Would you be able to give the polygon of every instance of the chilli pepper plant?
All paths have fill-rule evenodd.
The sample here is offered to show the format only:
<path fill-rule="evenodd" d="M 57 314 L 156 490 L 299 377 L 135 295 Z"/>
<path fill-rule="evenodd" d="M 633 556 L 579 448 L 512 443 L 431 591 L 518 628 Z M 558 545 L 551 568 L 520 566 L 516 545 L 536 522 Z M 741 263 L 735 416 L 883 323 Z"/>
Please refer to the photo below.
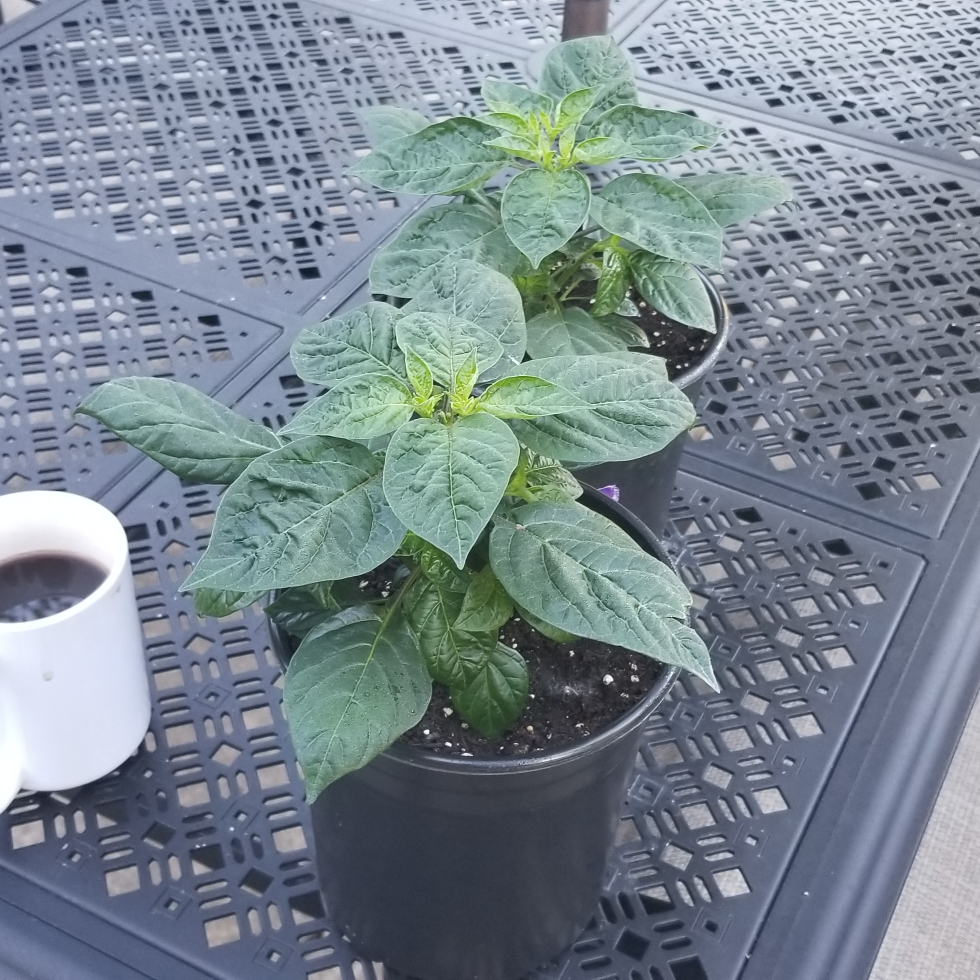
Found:
<path fill-rule="evenodd" d="M 304 330 L 293 344 L 292 359 L 300 377 L 327 389 L 278 432 L 248 420 L 194 389 L 167 379 L 130 378 L 106 382 L 78 408 L 185 480 L 229 484 L 219 502 L 209 545 L 185 583 L 201 615 L 225 616 L 274 592 L 266 612 L 299 643 L 286 672 L 284 699 L 287 718 L 311 799 L 338 776 L 362 766 L 422 719 L 430 700 L 432 680 L 446 686 L 461 717 L 478 732 L 497 736 L 519 719 L 528 691 L 528 672 L 520 653 L 498 641 L 499 629 L 515 614 L 555 641 L 588 637 L 688 669 L 715 684 L 705 644 L 687 624 L 690 595 L 670 567 L 648 554 L 614 523 L 578 502 L 582 489 L 564 465 L 630 459 L 656 452 L 694 422 L 693 406 L 666 375 L 663 359 L 630 351 L 524 360 L 527 336 L 521 297 L 509 278 L 474 261 L 462 260 L 429 274 L 403 309 L 375 301 Z"/>
<path fill-rule="evenodd" d="M 538 92 L 506 80 L 485 80 L 481 95 L 490 112 L 478 117 L 454 117 L 433 123 L 415 111 L 385 106 L 365 110 L 365 119 L 379 145 L 350 172 L 379 187 L 399 193 L 456 196 L 452 202 L 435 206 L 409 221 L 396 238 L 376 256 L 370 274 L 375 294 L 412 298 L 425 288 L 442 263 L 472 258 L 512 278 L 522 294 L 528 321 L 528 354 L 533 357 L 602 352 L 650 345 L 639 320 L 643 303 L 678 323 L 714 333 L 715 319 L 708 291 L 695 266 L 720 269 L 723 227 L 792 198 L 787 184 L 779 178 L 723 173 L 671 177 L 650 173 L 624 173 L 606 182 L 592 167 L 619 160 L 664 161 L 713 145 L 723 131 L 687 114 L 641 106 L 629 62 L 609 36 L 566 41 L 552 49 L 544 62 Z"/>

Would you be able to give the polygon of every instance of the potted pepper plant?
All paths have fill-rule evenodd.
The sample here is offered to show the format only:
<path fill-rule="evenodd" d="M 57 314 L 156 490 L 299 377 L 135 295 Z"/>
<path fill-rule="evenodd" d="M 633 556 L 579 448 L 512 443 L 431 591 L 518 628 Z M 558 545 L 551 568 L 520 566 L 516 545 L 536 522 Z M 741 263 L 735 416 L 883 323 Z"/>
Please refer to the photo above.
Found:
<path fill-rule="evenodd" d="M 190 387 L 166 379 L 132 378 L 106 382 L 78 408 L 182 478 L 225 485 L 208 547 L 185 584 L 200 614 L 222 616 L 274 594 L 266 609 L 286 671 L 283 704 L 313 813 L 317 857 L 332 918 L 364 955 L 426 980 L 510 980 L 560 952 L 589 921 L 595 906 L 641 728 L 683 668 L 715 687 L 707 646 L 687 621 L 691 598 L 650 531 L 612 500 L 584 489 L 559 459 L 567 448 L 582 447 L 600 461 L 658 452 L 693 422 L 695 410 L 656 356 L 620 350 L 550 355 L 526 361 L 527 332 L 522 297 L 510 278 L 471 259 L 442 264 L 405 307 L 374 301 L 302 331 L 291 351 L 299 375 L 328 389 L 277 433 L 246 419 Z"/>
<path fill-rule="evenodd" d="M 370 281 L 375 294 L 411 299 L 427 288 L 442 264 L 468 257 L 511 277 L 521 294 L 527 319 L 527 354 L 532 358 L 645 350 L 665 358 L 670 376 L 695 401 L 708 372 L 724 348 L 729 323 L 724 303 L 705 271 L 721 268 L 723 227 L 792 198 L 787 182 L 770 176 L 718 173 L 675 176 L 638 171 L 638 164 L 669 161 L 686 153 L 711 148 L 723 131 L 693 116 L 640 105 L 631 65 L 610 37 L 572 39 L 553 48 L 543 62 L 537 91 L 505 80 L 486 79 L 481 92 L 489 112 L 477 117 L 454 117 L 433 123 L 417 112 L 385 105 L 364 111 L 377 145 L 351 172 L 379 187 L 402 193 L 453 196 L 409 221 L 373 261 Z M 622 485 L 624 499 L 658 533 L 662 530 L 682 448 L 682 438 L 643 461 L 624 461 L 585 473 L 592 482 Z M 585 468 L 601 461 L 584 450 L 561 457 L 570 465 Z M 616 176 L 603 169 L 614 163 Z"/>

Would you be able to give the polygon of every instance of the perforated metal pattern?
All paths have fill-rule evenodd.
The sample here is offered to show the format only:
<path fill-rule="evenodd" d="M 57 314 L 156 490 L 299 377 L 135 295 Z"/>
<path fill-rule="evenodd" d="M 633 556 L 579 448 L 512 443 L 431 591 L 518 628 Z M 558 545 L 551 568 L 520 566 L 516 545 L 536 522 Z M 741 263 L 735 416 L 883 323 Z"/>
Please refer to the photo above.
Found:
<path fill-rule="evenodd" d="M 405 217 L 394 195 L 349 181 L 343 170 L 370 149 L 357 111 L 380 102 L 416 107 L 434 116 L 473 111 L 472 95 L 485 73 L 513 74 L 505 59 L 371 22 L 318 4 L 277 0 L 249 3 L 88 0 L 75 4 L 58 0 L 44 8 L 52 17 L 28 37 L 0 48 L 0 208 L 88 239 L 93 247 L 118 244 L 147 260 L 160 275 L 168 269 L 201 273 L 214 300 L 253 292 L 278 309 L 300 310 Z"/>
<path fill-rule="evenodd" d="M 723 675 L 724 695 L 699 693 L 671 703 L 651 722 L 624 816 L 612 883 L 593 927 L 575 947 L 569 961 L 586 976 L 655 969 L 670 980 L 668 965 L 698 957 L 708 977 L 728 975 L 755 927 L 757 910 L 774 888 L 845 729 L 882 654 L 922 562 L 897 550 L 686 476 L 672 512 L 671 542 L 696 597 L 697 627 L 709 638 Z M 156 710 L 145 748 L 114 777 L 73 794 L 24 796 L 0 822 L 0 862 L 66 897 L 80 894 L 100 915 L 222 978 L 258 977 L 270 967 L 314 980 L 365 980 L 372 967 L 359 964 L 324 916 L 311 863 L 310 832 L 302 791 L 280 708 L 281 678 L 260 617 L 249 611 L 218 622 L 201 620 L 175 590 L 208 540 L 217 495 L 162 474 L 121 516 L 129 535 Z M 701 933 L 725 942 L 704 944 Z"/>
<path fill-rule="evenodd" d="M 424 30 L 457 31 L 477 37 L 494 45 L 509 45 L 519 48 L 537 49 L 560 40 L 564 0 L 368 0 L 360 3 L 355 0 L 332 0 L 331 5 L 382 18 L 413 24 Z M 609 24 L 614 28 L 636 5 L 624 0 L 611 0 Z"/>
<path fill-rule="evenodd" d="M 843 133 L 851 133 L 944 160 L 974 166 L 980 161 L 979 110 L 976 103 L 976 80 L 980 62 L 980 31 L 973 6 L 914 0 L 823 0 L 807 3 L 761 0 L 668 0 L 628 40 L 626 45 L 648 78 L 690 91 L 694 97 L 707 94 L 790 120 L 801 120 Z"/>
<path fill-rule="evenodd" d="M 31 489 L 65 489 L 96 497 L 141 456 L 88 419 L 71 417 L 74 409 L 91 388 L 109 379 L 132 375 L 170 377 L 212 392 L 282 333 L 277 327 L 101 262 L 13 231 L 0 225 L 0 491 Z"/>

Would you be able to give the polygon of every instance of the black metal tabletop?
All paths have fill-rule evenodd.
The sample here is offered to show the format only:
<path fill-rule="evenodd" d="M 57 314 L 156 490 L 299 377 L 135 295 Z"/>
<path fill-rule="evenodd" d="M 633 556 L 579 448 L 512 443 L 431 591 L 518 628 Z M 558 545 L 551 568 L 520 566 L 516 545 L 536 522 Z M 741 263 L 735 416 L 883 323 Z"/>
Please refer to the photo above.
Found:
<path fill-rule="evenodd" d="M 734 315 L 730 347 L 708 381 L 673 503 L 667 540 L 694 595 L 697 626 L 710 641 L 723 689 L 718 695 L 685 678 L 650 724 L 635 766 L 605 893 L 593 923 L 564 959 L 541 968 L 540 980 L 858 980 L 867 974 L 980 679 L 980 532 L 975 459 L 980 442 L 980 32 L 974 10 L 911 0 L 618 0 L 612 30 L 633 59 L 646 101 L 688 108 L 728 129 L 718 147 L 669 167 L 770 171 L 793 181 L 798 204 L 729 233 L 722 287 Z M 120 515 L 130 539 L 156 711 L 144 747 L 116 775 L 72 793 L 22 795 L 0 820 L 0 975 L 20 978 L 381 980 L 381 967 L 360 961 L 332 926 L 319 896 L 301 784 L 281 713 L 281 676 L 259 615 L 202 621 L 175 588 L 207 541 L 217 495 L 171 476 L 71 410 L 94 384 L 129 374 L 172 377 L 198 386 L 254 418 L 279 425 L 314 394 L 292 371 L 286 352 L 299 326 L 363 300 L 370 255 L 422 203 L 366 187 L 344 173 L 369 148 L 358 110 L 389 102 L 437 115 L 480 111 L 480 80 L 489 73 L 522 81 L 559 30 L 561 0 L 50 0 L 0 31 L 0 489 L 61 488 L 99 498 Z"/>

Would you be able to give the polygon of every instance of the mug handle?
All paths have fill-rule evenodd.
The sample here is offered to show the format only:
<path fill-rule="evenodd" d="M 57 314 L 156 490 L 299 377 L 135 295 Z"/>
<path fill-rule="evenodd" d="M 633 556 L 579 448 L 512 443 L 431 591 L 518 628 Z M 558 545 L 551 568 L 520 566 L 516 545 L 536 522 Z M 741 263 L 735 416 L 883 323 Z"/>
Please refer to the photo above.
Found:
<path fill-rule="evenodd" d="M 5 719 L 0 707 L 0 813 L 6 810 L 21 789 L 22 767 L 21 753 L 15 739 L 11 738 L 9 727 L 9 720 Z"/>

